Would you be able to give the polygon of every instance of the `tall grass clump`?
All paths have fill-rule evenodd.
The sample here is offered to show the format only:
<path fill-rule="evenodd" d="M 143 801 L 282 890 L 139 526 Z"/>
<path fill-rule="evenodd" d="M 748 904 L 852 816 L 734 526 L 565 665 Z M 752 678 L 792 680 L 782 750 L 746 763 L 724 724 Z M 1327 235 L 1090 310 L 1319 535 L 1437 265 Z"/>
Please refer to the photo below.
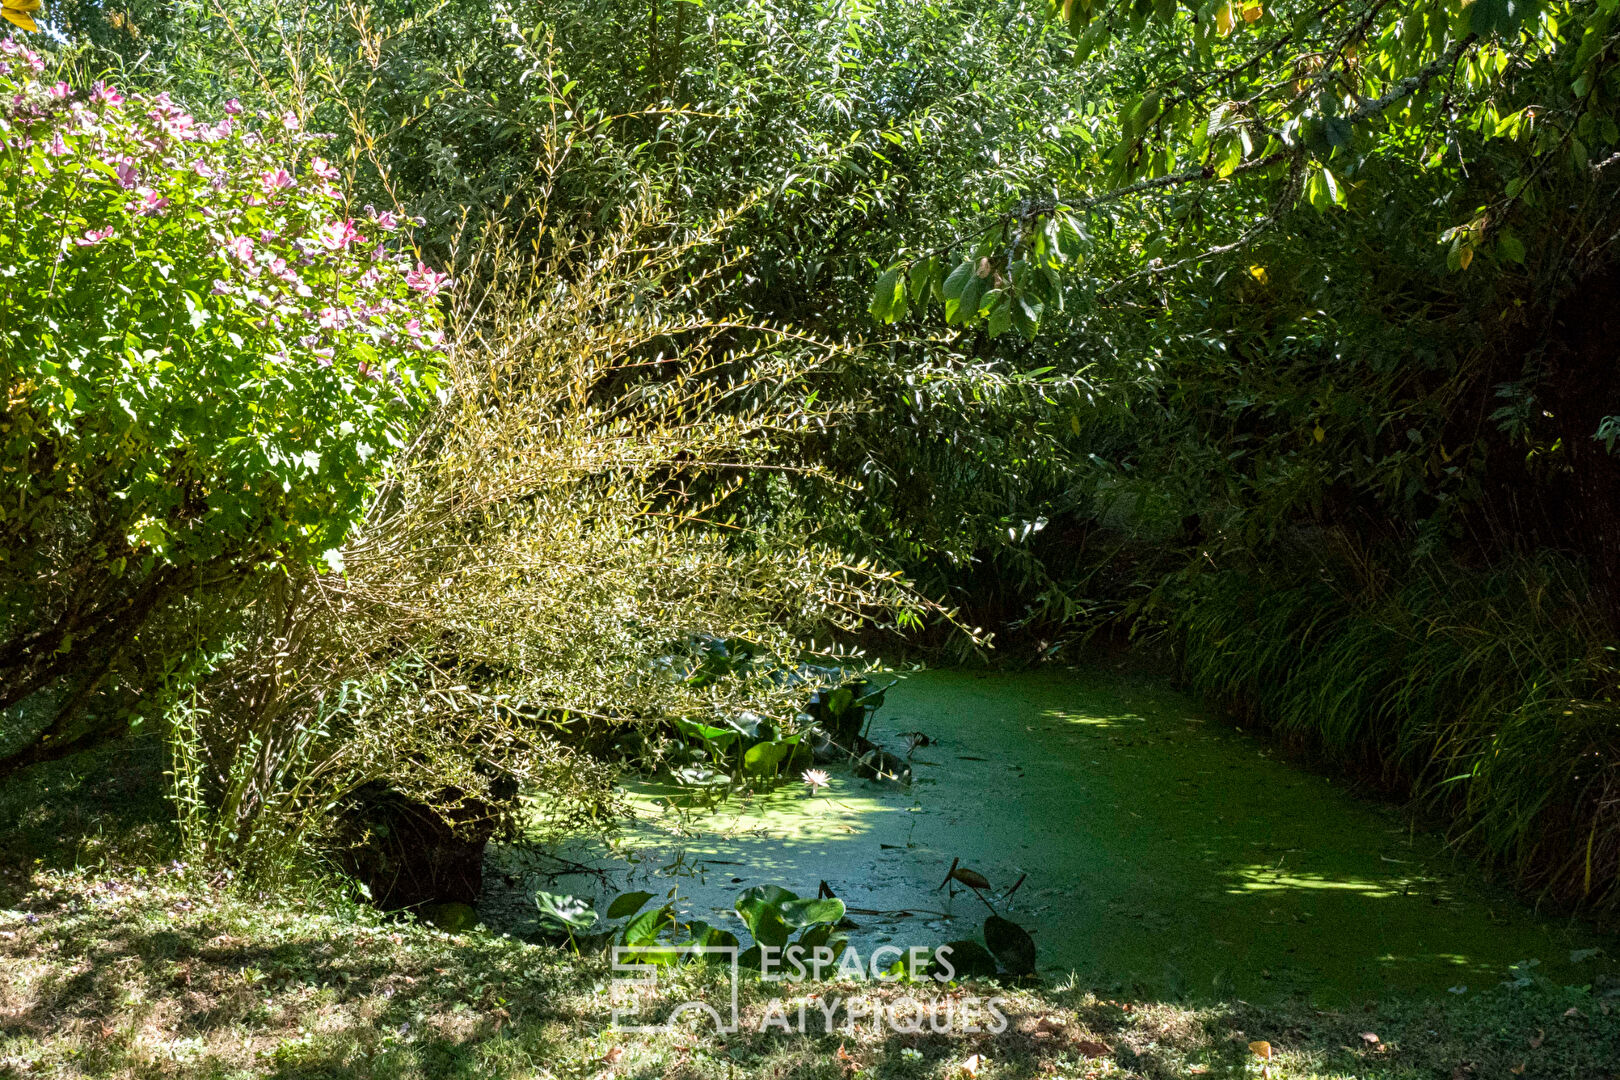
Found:
<path fill-rule="evenodd" d="M 1247 572 L 1223 571 L 1193 577 L 1174 607 L 1187 676 L 1195 688 L 1299 745 L 1411 795 L 1420 811 L 1446 820 L 1456 841 L 1550 901 L 1612 912 L 1620 898 L 1620 665 L 1579 569 L 1560 559 L 1514 562 L 1489 572 L 1426 569 L 1398 586 L 1348 591 L 1321 577 L 1279 584 L 1263 583 Z"/>

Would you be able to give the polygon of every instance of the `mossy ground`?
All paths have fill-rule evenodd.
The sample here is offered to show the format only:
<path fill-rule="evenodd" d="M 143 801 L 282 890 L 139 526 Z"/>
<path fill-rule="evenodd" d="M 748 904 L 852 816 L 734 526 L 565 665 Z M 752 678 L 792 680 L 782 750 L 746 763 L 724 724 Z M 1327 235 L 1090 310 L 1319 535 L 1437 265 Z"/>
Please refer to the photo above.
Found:
<path fill-rule="evenodd" d="M 1164 1001 L 1103 999 L 1079 986 L 961 988 L 962 994 L 1001 995 L 1010 1026 L 1002 1034 L 900 1034 L 863 1023 L 826 1032 L 812 1007 L 809 1033 L 758 1032 L 776 987 L 744 982 L 741 1033 L 723 1038 L 697 1027 L 675 1034 L 619 1035 L 609 1030 L 606 960 L 482 932 L 452 933 L 394 920 L 328 896 L 255 898 L 186 870 L 112 873 L 10 870 L 0 875 L 0 1076 L 125 1077 L 586 1077 L 599 1080 L 621 1077 L 966 1077 L 1111 1077 L 1258 1076 L 1263 1063 L 1248 1048 L 1253 1040 L 1272 1044 L 1272 1078 L 1562 1077 L 1584 1080 L 1620 1075 L 1620 1004 L 1578 989 L 1541 985 L 1493 990 L 1464 1000 L 1404 1000 L 1339 1011 L 1232 1003 L 1197 1007 Z M 693 988 L 668 981 L 658 994 L 673 1003 Z M 871 992 L 871 987 L 825 985 L 816 992 Z"/>

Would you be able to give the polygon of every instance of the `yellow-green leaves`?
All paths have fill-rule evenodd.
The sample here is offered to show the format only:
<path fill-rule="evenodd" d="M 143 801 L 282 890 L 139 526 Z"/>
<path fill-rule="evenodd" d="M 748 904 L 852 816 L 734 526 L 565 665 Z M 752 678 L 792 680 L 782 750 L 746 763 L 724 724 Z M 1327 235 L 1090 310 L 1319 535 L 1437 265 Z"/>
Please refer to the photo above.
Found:
<path fill-rule="evenodd" d="M 0 16 L 26 31 L 37 32 L 38 28 L 31 14 L 41 8 L 43 0 L 3 0 L 3 7 L 0 7 Z"/>

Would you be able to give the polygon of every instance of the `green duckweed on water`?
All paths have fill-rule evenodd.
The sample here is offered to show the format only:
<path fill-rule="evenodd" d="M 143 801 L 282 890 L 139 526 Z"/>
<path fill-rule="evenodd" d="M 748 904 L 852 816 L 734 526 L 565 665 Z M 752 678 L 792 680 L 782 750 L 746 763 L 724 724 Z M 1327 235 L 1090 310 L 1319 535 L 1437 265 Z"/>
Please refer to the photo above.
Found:
<path fill-rule="evenodd" d="M 977 935 L 988 905 L 971 891 L 940 888 L 953 860 L 990 880 L 990 903 L 1032 932 L 1045 976 L 1075 975 L 1093 986 L 1192 998 L 1300 996 L 1340 1004 L 1402 992 L 1468 994 L 1520 977 L 1586 985 L 1607 969 L 1603 936 L 1580 924 L 1538 916 L 1516 900 L 1481 883 L 1433 838 L 1414 831 L 1395 809 L 1354 796 L 1332 778 L 1302 770 L 1158 684 L 1091 674 L 928 671 L 906 674 L 872 725 L 871 738 L 904 757 L 919 731 L 928 741 L 910 750 L 912 785 L 864 780 L 834 769 L 829 787 L 815 792 L 801 784 L 705 802 L 679 787 L 639 784 L 628 790 L 637 818 L 612 846 L 582 845 L 563 854 L 608 873 L 560 875 L 553 888 L 600 899 L 626 888 L 676 894 L 682 914 L 726 925 L 736 893 L 753 885 L 779 884 L 808 896 L 824 881 L 852 910 L 851 942 L 864 955 L 878 945 L 925 946 Z"/>

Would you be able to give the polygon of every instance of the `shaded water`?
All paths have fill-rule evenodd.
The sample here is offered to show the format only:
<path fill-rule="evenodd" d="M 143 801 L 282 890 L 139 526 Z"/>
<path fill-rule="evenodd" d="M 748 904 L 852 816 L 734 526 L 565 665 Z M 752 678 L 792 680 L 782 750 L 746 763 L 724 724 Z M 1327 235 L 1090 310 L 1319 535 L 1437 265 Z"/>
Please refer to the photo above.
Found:
<path fill-rule="evenodd" d="M 1414 835 L 1396 811 L 1349 795 L 1334 779 L 1298 770 L 1158 684 L 1092 675 L 931 671 L 907 674 L 874 722 L 871 738 L 905 757 L 907 732 L 922 731 L 932 742 L 912 752 L 914 782 L 908 787 L 833 773 L 831 787 L 812 797 L 801 784 L 703 807 L 680 789 L 643 785 L 631 792 L 639 817 L 612 845 L 584 844 L 563 854 L 607 873 L 561 875 L 552 890 L 601 897 L 628 889 L 676 890 L 683 915 L 740 929 L 730 905 L 743 887 L 774 883 L 811 896 L 823 880 L 848 904 L 859 927 L 849 936 L 864 957 L 879 943 L 928 946 L 976 934 L 988 909 L 976 895 L 939 889 L 953 858 L 984 875 L 999 892 L 1026 878 L 1001 912 L 1033 933 L 1044 975 L 1075 973 L 1088 985 L 1127 992 L 1268 998 L 1298 993 L 1323 1002 L 1357 1001 L 1392 992 L 1473 993 L 1512 977 L 1511 967 L 1567 985 L 1589 984 L 1609 963 L 1601 957 L 1572 960 L 1571 952 L 1610 944 L 1588 929 L 1535 915 L 1506 895 L 1483 885 L 1427 835 Z"/>

